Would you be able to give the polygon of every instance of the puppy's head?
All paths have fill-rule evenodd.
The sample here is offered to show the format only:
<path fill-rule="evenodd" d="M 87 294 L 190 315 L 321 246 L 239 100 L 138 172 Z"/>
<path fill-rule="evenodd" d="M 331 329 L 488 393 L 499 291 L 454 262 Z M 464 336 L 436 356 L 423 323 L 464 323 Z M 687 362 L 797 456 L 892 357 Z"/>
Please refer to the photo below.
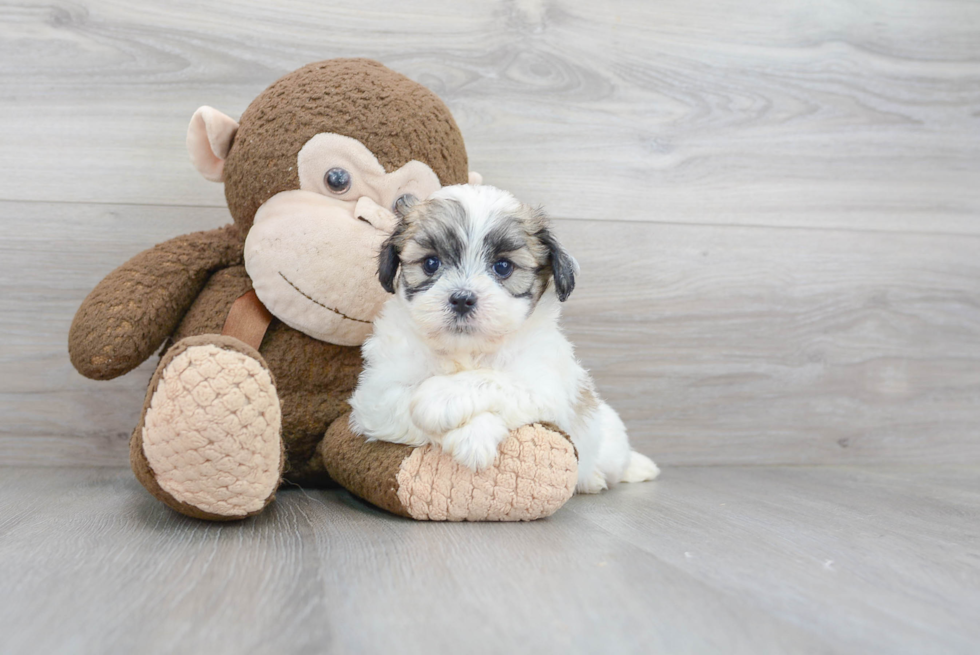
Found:
<path fill-rule="evenodd" d="M 415 322 L 429 338 L 445 340 L 497 339 L 514 331 L 530 316 L 542 296 L 553 288 L 559 300 L 564 301 L 574 289 L 577 262 L 556 242 L 544 213 L 520 203 L 511 194 L 489 186 L 458 185 L 444 188 L 422 202 L 403 201 L 395 208 L 400 223 L 382 247 L 379 264 L 380 283 L 390 293 L 396 293 L 407 306 Z"/>

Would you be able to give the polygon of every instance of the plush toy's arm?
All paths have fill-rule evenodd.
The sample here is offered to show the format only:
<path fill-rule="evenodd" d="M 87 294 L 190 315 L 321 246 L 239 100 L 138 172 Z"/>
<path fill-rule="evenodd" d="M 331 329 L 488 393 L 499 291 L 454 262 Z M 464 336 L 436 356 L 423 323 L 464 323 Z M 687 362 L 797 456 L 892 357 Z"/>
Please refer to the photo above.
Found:
<path fill-rule="evenodd" d="M 157 245 L 137 255 L 105 277 L 82 303 L 74 318 L 69 334 L 69 352 L 72 363 L 81 374 L 92 379 L 107 380 L 128 372 L 150 357 L 173 332 L 213 271 L 242 262 L 242 243 L 234 226 L 230 225 L 214 230 L 184 235 Z"/>

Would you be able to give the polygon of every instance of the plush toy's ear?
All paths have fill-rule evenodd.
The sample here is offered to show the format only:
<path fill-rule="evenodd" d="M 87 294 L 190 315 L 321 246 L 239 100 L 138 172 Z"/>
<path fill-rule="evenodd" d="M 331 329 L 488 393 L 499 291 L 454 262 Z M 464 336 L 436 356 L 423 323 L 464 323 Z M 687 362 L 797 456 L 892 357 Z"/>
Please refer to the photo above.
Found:
<path fill-rule="evenodd" d="M 559 301 L 563 302 L 569 297 L 575 286 L 575 276 L 580 270 L 579 264 L 558 242 L 550 230 L 546 229 L 537 235 L 543 244 L 548 248 L 556 291 Z"/>
<path fill-rule="evenodd" d="M 483 179 L 482 175 L 474 171 L 470 171 L 468 175 L 468 183 L 471 185 L 480 185 L 483 183 Z"/>
<path fill-rule="evenodd" d="M 209 106 L 201 106 L 193 115 L 187 133 L 187 145 L 191 160 L 196 169 L 208 180 L 216 182 L 223 181 L 224 162 L 229 152 L 239 125 L 234 119 Z"/>

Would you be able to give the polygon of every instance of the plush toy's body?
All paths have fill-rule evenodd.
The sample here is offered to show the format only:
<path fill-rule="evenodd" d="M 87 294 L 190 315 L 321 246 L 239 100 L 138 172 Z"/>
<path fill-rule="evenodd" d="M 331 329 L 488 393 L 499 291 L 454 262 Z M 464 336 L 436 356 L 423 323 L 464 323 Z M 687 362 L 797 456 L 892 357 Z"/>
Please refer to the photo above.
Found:
<path fill-rule="evenodd" d="M 496 465 L 476 475 L 437 450 L 365 441 L 348 430 L 349 400 L 362 366 L 359 349 L 385 296 L 376 279 L 378 246 L 391 230 L 389 206 L 403 194 L 426 196 L 441 185 L 466 183 L 469 177 L 463 140 L 446 106 L 425 88 L 369 60 L 332 60 L 306 66 L 274 83 L 250 105 L 238 123 L 207 106 L 194 114 L 187 141 L 194 165 L 210 180 L 223 181 L 234 223 L 221 229 L 180 236 L 137 255 L 102 281 L 79 308 L 68 339 L 73 365 L 88 378 L 110 379 L 133 369 L 163 347 L 164 353 L 149 386 L 142 416 L 131 441 L 131 458 L 137 478 L 159 499 L 185 515 L 218 520 L 241 518 L 261 511 L 272 499 L 281 479 L 317 486 L 334 481 L 378 506 L 417 519 L 526 520 L 549 515 L 566 501 L 574 489 L 576 462 L 571 444 L 556 431 L 537 425 L 517 429 L 503 445 Z"/>
<path fill-rule="evenodd" d="M 258 349 L 274 378 L 282 410 L 282 433 L 286 441 L 285 477 L 296 483 L 317 485 L 329 481 L 321 458 L 316 451 L 327 427 L 350 410 L 345 400 L 354 390 L 361 367 L 360 348 L 341 346 L 314 339 L 278 321 L 272 321 Z M 212 274 L 174 333 L 173 340 L 178 343 L 188 337 L 211 334 L 221 334 L 226 318 L 235 300 L 253 288 L 243 264 L 236 264 Z"/>

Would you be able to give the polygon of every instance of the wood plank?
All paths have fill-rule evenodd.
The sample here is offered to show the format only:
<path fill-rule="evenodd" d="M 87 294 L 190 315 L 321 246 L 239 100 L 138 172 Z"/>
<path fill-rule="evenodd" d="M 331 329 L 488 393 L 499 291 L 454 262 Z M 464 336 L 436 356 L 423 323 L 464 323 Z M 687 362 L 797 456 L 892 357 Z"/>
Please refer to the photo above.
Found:
<path fill-rule="evenodd" d="M 335 56 L 372 56 L 434 89 L 450 103 L 467 139 L 472 166 L 493 183 L 566 217 L 694 223 L 831 227 L 980 234 L 980 185 L 975 184 L 980 146 L 980 4 L 967 0 L 921 3 L 914 0 L 827 2 L 793 0 L 756 6 L 700 0 L 646 3 L 617 0 L 598 7 L 587 0 L 451 3 L 444 0 L 372 1 L 326 10 L 313 0 L 225 3 L 214 2 L 120 3 L 109 0 L 57 1 L 0 8 L 0 63 L 4 92 L 0 98 L 0 199 L 223 206 L 220 188 L 197 178 L 183 149 L 185 124 L 196 106 L 209 103 L 237 116 L 255 95 L 278 76 L 308 62 Z"/>
<path fill-rule="evenodd" d="M 980 242 L 976 238 L 737 227 L 726 228 L 573 221 L 560 226 L 583 267 L 582 284 L 568 304 L 564 320 L 585 364 L 592 370 L 599 389 L 622 414 L 639 448 L 669 463 L 763 464 L 881 462 L 980 462 Z"/>
<path fill-rule="evenodd" d="M 578 287 L 566 305 L 565 327 L 602 393 L 624 417 L 637 448 L 666 464 L 770 464 L 915 462 L 934 463 L 980 462 L 980 241 L 977 237 L 766 228 L 701 226 L 559 220 L 557 231 L 583 268 Z M 125 464 L 125 441 L 137 417 L 153 363 L 108 384 L 85 380 L 73 371 L 67 358 L 66 336 L 74 310 L 99 279 L 135 252 L 176 234 L 221 225 L 228 215 L 219 209 L 0 202 L 0 217 L 6 232 L 0 255 L 7 264 L 0 277 L 0 461 L 24 464 Z"/>
<path fill-rule="evenodd" d="M 316 652 L 493 653 L 507 652 L 866 653 L 971 653 L 980 634 L 973 616 L 978 602 L 977 492 L 980 475 L 978 469 L 777 469 L 722 468 L 669 469 L 658 482 L 621 487 L 595 497 L 577 497 L 550 519 L 528 524 L 422 524 L 378 512 L 341 491 L 284 490 L 262 515 L 237 524 L 214 524 L 179 517 L 149 496 L 123 469 L 0 469 L 0 650 L 7 652 Z"/>
<path fill-rule="evenodd" d="M 704 582 L 822 637 L 836 652 L 969 652 L 975 649 L 980 635 L 974 616 L 980 604 L 980 536 L 975 527 L 980 519 L 980 471 L 974 468 L 915 467 L 897 468 L 781 467 L 668 469 L 654 491 L 641 485 L 620 487 L 616 498 L 580 497 L 568 509 Z"/>

